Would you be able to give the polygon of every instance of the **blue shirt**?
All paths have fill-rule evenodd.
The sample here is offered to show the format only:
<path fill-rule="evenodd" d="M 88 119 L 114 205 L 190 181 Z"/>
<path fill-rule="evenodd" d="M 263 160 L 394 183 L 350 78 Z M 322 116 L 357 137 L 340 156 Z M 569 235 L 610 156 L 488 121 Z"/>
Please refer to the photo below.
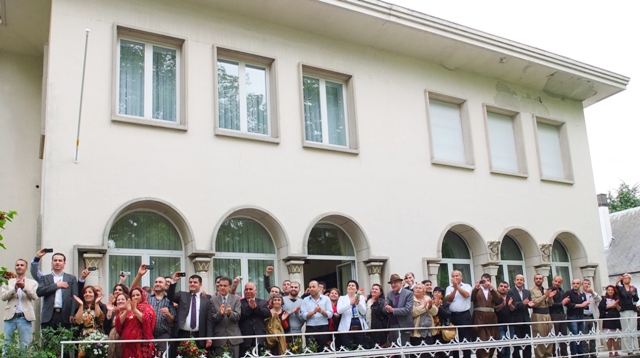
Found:
<path fill-rule="evenodd" d="M 324 295 L 320 295 L 318 300 L 314 300 L 313 296 L 309 296 L 303 299 L 300 310 L 298 313 L 301 319 L 306 321 L 308 326 L 321 326 L 329 324 L 328 320 L 332 317 L 333 312 L 330 299 Z M 323 316 L 319 311 L 309 318 L 307 318 L 307 314 L 315 310 L 318 305 L 322 308 L 321 309 L 327 313 L 327 317 Z"/>

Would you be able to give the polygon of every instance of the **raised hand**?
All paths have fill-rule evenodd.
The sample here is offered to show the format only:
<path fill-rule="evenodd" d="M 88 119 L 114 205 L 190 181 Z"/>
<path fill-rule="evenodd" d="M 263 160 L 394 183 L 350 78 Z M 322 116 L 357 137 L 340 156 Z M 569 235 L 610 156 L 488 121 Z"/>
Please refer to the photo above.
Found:
<path fill-rule="evenodd" d="M 565 305 L 571 301 L 570 297 L 566 297 L 562 300 L 562 304 Z"/>
<path fill-rule="evenodd" d="M 231 313 L 231 305 L 227 305 L 226 310 L 225 312 L 228 317 Z"/>
<path fill-rule="evenodd" d="M 287 311 L 284 311 L 282 315 L 282 320 L 286 320 L 288 318 L 289 314 Z"/>
<path fill-rule="evenodd" d="M 125 308 L 127 313 L 132 311 L 132 303 L 131 299 L 127 299 L 126 305 Z"/>
<path fill-rule="evenodd" d="M 76 302 L 80 305 L 82 306 L 83 304 L 82 298 L 81 300 L 78 296 L 74 295 L 73 297 Z"/>
<path fill-rule="evenodd" d="M 225 305 L 223 304 L 221 304 L 219 313 L 221 314 L 219 315 L 224 315 L 225 313 Z"/>

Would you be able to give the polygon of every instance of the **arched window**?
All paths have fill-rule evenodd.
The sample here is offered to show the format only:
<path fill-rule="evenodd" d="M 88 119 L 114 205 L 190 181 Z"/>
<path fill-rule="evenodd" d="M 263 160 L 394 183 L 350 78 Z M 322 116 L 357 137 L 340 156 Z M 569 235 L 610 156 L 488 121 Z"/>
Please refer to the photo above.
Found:
<path fill-rule="evenodd" d="M 150 264 L 156 266 L 151 273 L 144 276 L 141 282 L 142 286 L 150 286 L 155 277 L 162 276 L 170 276 L 177 271 L 183 271 L 183 246 L 181 237 L 174 224 L 167 218 L 159 213 L 152 211 L 134 211 L 126 214 L 116 221 L 110 230 L 108 240 L 108 292 L 119 280 L 120 271 L 130 272 L 133 278 L 136 274 L 141 263 Z"/>
<path fill-rule="evenodd" d="M 232 279 L 239 276 L 243 277 L 236 293 L 242 295 L 244 283 L 249 282 L 255 283 L 257 288 L 257 296 L 261 298 L 267 298 L 263 276 L 266 271 L 267 266 L 274 266 L 276 259 L 275 245 L 269 232 L 257 221 L 247 218 L 236 218 L 225 221 L 219 228 L 215 241 L 216 255 L 212 260 L 213 276 L 226 276 Z M 272 275 L 270 279 L 272 285 L 279 285 L 276 275 Z"/>
<path fill-rule="evenodd" d="M 571 289 L 572 274 L 571 273 L 571 262 L 570 257 L 566 248 L 560 240 L 556 239 L 553 244 L 552 249 L 552 257 L 551 272 L 548 278 L 549 287 L 552 283 L 553 277 L 557 276 L 561 276 L 563 278 L 563 282 L 562 286 L 563 290 L 567 291 Z"/>
<path fill-rule="evenodd" d="M 337 287 L 343 293 L 346 289 L 347 282 L 352 279 L 357 279 L 355 261 L 356 259 L 354 246 L 348 235 L 340 227 L 327 223 L 321 223 L 314 226 L 309 235 L 307 245 L 308 253 L 307 262 L 304 266 L 305 278 L 309 281 L 313 279 L 325 282 L 328 288 Z"/>
<path fill-rule="evenodd" d="M 473 265 L 468 245 L 462 237 L 453 231 L 448 231 L 444 237 L 442 245 L 442 258 L 438 272 L 438 286 L 445 288 L 450 285 L 451 275 L 452 271 L 457 270 L 461 271 L 464 283 L 472 284 L 473 271 L 472 270 Z"/>
<path fill-rule="evenodd" d="M 494 283 L 497 288 L 499 281 L 507 281 L 512 287 L 516 275 L 520 274 L 525 275 L 525 270 L 524 261 L 521 248 L 515 240 L 507 234 L 503 239 L 501 245 L 501 261 L 496 278 L 498 282 Z"/>

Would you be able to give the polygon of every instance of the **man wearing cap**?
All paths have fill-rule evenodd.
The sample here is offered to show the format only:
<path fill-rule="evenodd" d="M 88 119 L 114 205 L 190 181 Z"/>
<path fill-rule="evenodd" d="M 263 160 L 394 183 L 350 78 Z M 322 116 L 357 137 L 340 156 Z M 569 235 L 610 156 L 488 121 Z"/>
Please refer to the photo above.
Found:
<path fill-rule="evenodd" d="M 392 274 L 388 283 L 391 285 L 391 290 L 387 296 L 385 306 L 383 309 L 390 317 L 389 324 L 389 328 L 414 328 L 412 313 L 414 297 L 412 292 L 407 289 L 403 289 L 403 280 L 398 274 Z M 401 331 L 395 330 L 390 332 L 390 338 L 392 343 L 397 343 L 399 336 L 402 346 L 408 344 L 410 331 Z"/>
<path fill-rule="evenodd" d="M 465 326 L 472 325 L 472 319 L 470 311 L 471 305 L 471 297 L 472 287 L 468 284 L 462 282 L 462 274 L 459 270 L 454 270 L 451 275 L 451 285 L 446 288 L 446 300 L 449 304 L 449 309 L 451 314 L 450 321 L 454 326 Z M 460 342 L 466 341 L 471 342 L 471 327 L 458 327 L 458 338 Z M 464 350 L 463 353 L 464 358 L 470 358 L 471 354 L 471 350 Z M 459 351 L 452 351 L 451 354 L 454 358 L 459 358 Z"/>

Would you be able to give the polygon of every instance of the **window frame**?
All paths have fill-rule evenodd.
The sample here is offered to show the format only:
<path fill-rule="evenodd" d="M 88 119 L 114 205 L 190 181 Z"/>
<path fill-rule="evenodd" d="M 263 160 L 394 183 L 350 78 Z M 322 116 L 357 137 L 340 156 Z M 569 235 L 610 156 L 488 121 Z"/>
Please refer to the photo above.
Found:
<path fill-rule="evenodd" d="M 510 287 L 513 287 L 513 283 L 516 277 L 508 277 L 509 273 L 508 266 L 519 266 L 521 269 L 520 275 L 521 274 L 526 277 L 526 268 L 524 251 L 516 239 L 511 236 L 507 234 L 502 238 L 500 246 L 500 261 L 499 266 L 502 268 L 504 280 L 509 283 Z M 502 259 L 502 245 L 504 241 L 507 237 L 514 242 L 520 253 L 522 257 L 522 260 L 510 260 Z M 495 282 L 496 287 L 499 282 Z M 525 288 L 527 287 L 525 279 Z"/>
<path fill-rule="evenodd" d="M 565 288 L 570 289 L 573 278 L 572 261 L 570 253 L 565 244 L 560 240 L 557 237 L 552 244 L 551 253 L 551 257 L 550 274 L 548 277 L 548 284 L 550 288 L 554 277 L 559 275 L 558 271 L 558 267 L 562 267 L 566 268 L 569 273 L 569 278 L 563 277 L 563 289 Z M 553 261 L 553 245 L 557 240 L 558 243 L 567 255 L 568 261 Z"/>
<path fill-rule="evenodd" d="M 469 259 L 459 258 L 450 258 L 444 257 L 441 247 L 439 266 L 439 271 L 442 267 L 442 265 L 447 265 L 447 272 L 448 280 L 450 280 L 450 277 L 453 270 L 455 270 L 454 265 L 468 265 L 470 270 L 470 278 L 471 282 L 464 282 L 473 285 L 474 275 L 474 264 L 473 255 L 469 245 L 466 239 L 460 234 L 451 230 L 447 231 L 454 234 L 460 238 L 464 245 L 469 255 Z M 445 232 L 445 238 L 443 238 L 442 246 L 444 246 L 444 239 L 447 237 Z M 442 288 L 446 288 L 450 285 L 448 284 Z M 465 280 L 463 276 L 463 283 Z M 439 279 L 439 276 L 436 277 Z M 438 273 L 440 274 L 440 270 Z"/>
<path fill-rule="evenodd" d="M 473 142 L 471 132 L 470 120 L 468 112 L 468 101 L 464 99 L 436 92 L 431 91 L 427 89 L 425 92 L 425 98 L 426 114 L 428 129 L 431 164 L 457 167 L 466 169 L 475 170 L 475 163 L 473 147 Z M 458 105 L 460 116 L 460 120 L 464 150 L 465 163 L 456 162 L 440 159 L 436 157 L 436 151 L 434 145 L 434 137 L 432 124 L 433 120 L 430 108 L 431 100 L 435 100 L 451 104 Z"/>
<path fill-rule="evenodd" d="M 150 32 L 143 30 L 124 26 L 116 24 L 114 27 L 114 37 L 113 49 L 114 47 L 112 90 L 112 121 L 167 128 L 180 130 L 184 131 L 188 130 L 187 114 L 186 107 L 187 100 L 186 91 L 186 60 L 187 56 L 186 41 L 187 40 L 155 32 Z M 147 117 L 147 113 L 142 117 L 123 114 L 119 114 L 120 48 L 120 39 L 146 43 L 144 45 L 156 45 L 160 47 L 176 50 L 176 120 L 175 122 Z M 147 88 L 152 88 L 152 83 L 145 82 L 145 103 L 151 100 L 152 92 L 148 93 Z M 149 77 L 148 72 L 152 71 L 146 67 L 147 61 L 145 58 L 145 81 Z"/>
<path fill-rule="evenodd" d="M 214 135 L 219 136 L 226 136 L 275 143 L 280 143 L 279 117 L 278 104 L 276 66 L 276 59 L 272 57 L 261 55 L 248 53 L 226 47 L 220 47 L 213 45 L 214 87 Z M 218 82 L 218 60 L 226 60 L 264 68 L 266 73 L 266 90 L 268 109 L 267 113 L 269 126 L 268 134 L 255 133 L 239 130 L 228 129 L 220 127 L 219 122 L 219 105 Z M 245 118 L 239 118 L 246 123 L 247 119 L 245 115 Z M 243 93 L 238 94 L 242 97 Z"/>
<path fill-rule="evenodd" d="M 567 184 L 574 184 L 574 180 L 568 135 L 568 131 L 566 123 L 562 121 L 537 116 L 533 115 L 533 120 L 536 142 L 538 161 L 538 165 L 541 181 L 555 182 Z M 540 140 L 538 130 L 538 124 L 540 123 L 557 127 L 558 133 L 560 152 L 560 159 L 562 160 L 563 168 L 564 178 L 555 177 L 544 174 L 544 171 L 542 161 Z"/>
<path fill-rule="evenodd" d="M 483 104 L 483 109 L 488 156 L 491 173 L 526 178 L 528 177 L 528 171 L 522 125 L 522 121 L 520 113 L 509 109 L 498 107 L 488 104 Z M 489 126 L 489 113 L 492 113 L 507 116 L 511 118 L 512 122 L 514 141 L 516 153 L 517 166 L 518 168 L 516 172 L 495 168 L 493 162 L 493 154 L 491 148 L 491 136 Z"/>
<path fill-rule="evenodd" d="M 359 145 L 357 125 L 357 119 L 355 99 L 355 83 L 353 75 L 302 63 L 299 63 L 299 75 L 301 114 L 302 146 L 308 148 L 312 148 L 329 150 L 354 154 L 359 154 Z M 310 77 L 326 81 L 341 83 L 344 87 L 343 94 L 343 98 L 345 105 L 344 111 L 345 115 L 346 134 L 347 146 L 342 146 L 328 143 L 328 126 L 326 125 L 326 116 L 323 117 L 323 142 L 306 141 L 306 127 L 304 123 L 305 114 L 304 101 L 304 77 Z M 321 105 L 326 114 L 326 100 Z"/>

